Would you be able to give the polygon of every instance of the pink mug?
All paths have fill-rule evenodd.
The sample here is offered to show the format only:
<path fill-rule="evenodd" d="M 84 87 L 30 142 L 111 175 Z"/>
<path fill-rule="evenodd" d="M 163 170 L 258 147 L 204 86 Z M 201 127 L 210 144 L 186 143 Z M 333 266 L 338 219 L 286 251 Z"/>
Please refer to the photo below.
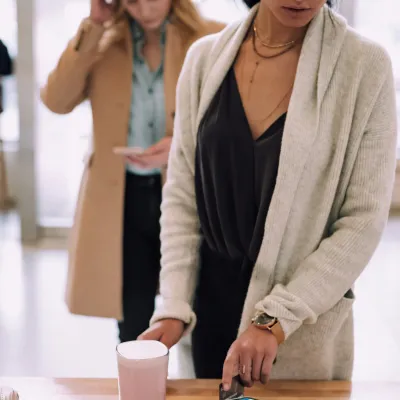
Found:
<path fill-rule="evenodd" d="M 169 349 L 163 344 L 156 341 L 131 341 L 117 345 L 118 376 L 119 390 L 119 396 L 120 400 L 165 400 L 168 371 Z"/>

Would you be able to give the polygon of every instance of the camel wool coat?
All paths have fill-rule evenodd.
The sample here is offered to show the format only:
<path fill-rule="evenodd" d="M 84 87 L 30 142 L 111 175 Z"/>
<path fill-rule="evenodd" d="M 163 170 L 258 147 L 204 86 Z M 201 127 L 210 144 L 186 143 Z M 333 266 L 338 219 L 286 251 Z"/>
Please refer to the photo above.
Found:
<path fill-rule="evenodd" d="M 133 47 L 128 18 L 124 16 L 117 21 L 106 26 L 95 25 L 88 19 L 83 21 L 76 35 L 70 42 L 41 92 L 42 101 L 51 111 L 61 114 L 69 113 L 86 98 L 90 101 L 93 118 L 93 149 L 85 164 L 70 242 L 66 302 L 70 312 L 81 315 L 122 319 L 122 254 L 123 208 L 125 181 L 125 166 L 123 158 L 113 154 L 113 147 L 126 146 L 130 116 L 133 64 Z M 224 27 L 218 23 L 204 20 L 197 31 L 184 29 L 172 15 L 167 27 L 164 64 L 165 107 L 166 113 L 166 135 L 172 136 L 175 111 L 175 95 L 177 82 L 188 48 L 198 38 L 220 30 Z"/>
<path fill-rule="evenodd" d="M 277 361 L 272 370 L 272 379 L 349 380 L 352 374 L 354 345 L 352 309 L 354 297 L 351 289 L 374 253 L 388 218 L 395 173 L 397 132 L 394 82 L 390 59 L 385 51 L 350 28 L 343 18 L 324 7 L 311 23 L 304 41 L 284 130 L 277 182 L 266 221 L 263 240 L 250 282 L 238 334 L 245 332 L 257 310 L 278 318 L 287 339 L 279 346 Z M 188 324 L 188 330 L 193 329 L 196 319 L 192 306 L 198 272 L 198 250 L 201 239 L 194 187 L 195 151 L 199 124 L 236 57 L 256 13 L 255 8 L 244 21 L 231 25 L 221 33 L 202 39 L 191 48 L 181 75 L 177 92 L 177 113 L 166 184 L 164 188 L 161 219 L 162 265 L 160 288 L 163 300 L 152 318 L 152 323 L 165 318 L 177 318 Z M 371 330 L 378 320 L 372 317 Z"/>

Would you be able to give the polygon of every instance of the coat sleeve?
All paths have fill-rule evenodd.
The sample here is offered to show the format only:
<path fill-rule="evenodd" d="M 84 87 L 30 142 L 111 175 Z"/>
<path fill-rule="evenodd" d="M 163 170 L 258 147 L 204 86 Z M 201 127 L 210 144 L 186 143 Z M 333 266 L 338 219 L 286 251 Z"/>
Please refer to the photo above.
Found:
<path fill-rule="evenodd" d="M 69 43 L 62 54 L 56 67 L 50 74 L 46 84 L 41 90 L 41 98 L 44 104 L 52 111 L 59 114 L 66 114 L 70 112 L 79 104 L 86 99 L 88 90 L 90 72 L 94 64 L 99 57 L 98 46 L 105 30 L 103 26 L 92 23 L 87 19 L 82 22 L 77 34 Z"/>
<path fill-rule="evenodd" d="M 290 281 L 285 285 L 278 284 L 273 288 L 272 292 L 257 305 L 257 309 L 278 318 L 287 338 L 303 324 L 315 324 L 319 316 L 333 308 L 353 285 L 370 260 L 378 245 L 387 221 L 390 207 L 395 174 L 397 133 L 394 83 L 392 70 L 389 59 L 387 73 L 380 76 L 381 88 L 373 107 L 367 125 L 360 143 L 343 204 L 338 218 L 331 227 L 329 237 L 322 241 L 318 249 L 303 261 Z"/>
<path fill-rule="evenodd" d="M 201 238 L 195 197 L 194 176 L 195 142 L 193 110 L 197 110 L 196 90 L 192 89 L 192 65 L 196 64 L 191 55 L 197 51 L 192 47 L 188 54 L 179 79 L 177 89 L 177 102 L 174 131 L 168 165 L 167 180 L 163 190 L 161 225 L 161 262 L 160 291 L 162 298 L 162 305 L 156 309 L 152 319 L 151 324 L 163 319 L 170 318 L 182 320 L 189 326 L 188 332 L 194 327 L 196 319 L 191 306 L 197 278 L 198 262 L 198 249 Z"/>

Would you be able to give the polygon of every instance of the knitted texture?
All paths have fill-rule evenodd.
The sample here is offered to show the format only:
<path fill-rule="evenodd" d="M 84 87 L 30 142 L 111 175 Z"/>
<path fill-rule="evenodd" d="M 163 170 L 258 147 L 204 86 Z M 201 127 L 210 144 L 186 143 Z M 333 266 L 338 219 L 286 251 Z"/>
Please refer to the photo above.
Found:
<path fill-rule="evenodd" d="M 239 334 L 248 327 L 257 309 L 279 318 L 287 339 L 280 347 L 272 375 L 273 379 L 351 379 L 353 359 L 352 287 L 374 253 L 387 221 L 394 180 L 396 158 L 395 153 L 397 135 L 394 84 L 390 59 L 384 50 L 353 31 L 339 15 L 332 14 L 325 6 L 311 24 L 304 42 L 286 122 L 276 186 L 266 222 L 263 241 L 254 269 L 244 307 Z M 231 25 L 219 34 L 203 38 L 192 47 L 187 57 L 179 82 L 174 137 L 169 162 L 167 183 L 164 188 L 161 225 L 162 253 L 161 291 L 164 302 L 156 311 L 151 323 L 166 318 L 178 318 L 187 323 L 190 331 L 197 320 L 191 308 L 198 271 L 199 226 L 194 189 L 194 166 L 196 139 L 199 123 L 232 64 L 254 17 L 256 7 L 244 21 Z"/>

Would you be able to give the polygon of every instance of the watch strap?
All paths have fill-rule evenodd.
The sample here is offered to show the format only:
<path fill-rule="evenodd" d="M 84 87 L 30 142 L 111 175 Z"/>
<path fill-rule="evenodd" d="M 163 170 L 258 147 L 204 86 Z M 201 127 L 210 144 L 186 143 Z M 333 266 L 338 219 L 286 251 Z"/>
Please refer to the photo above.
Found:
<path fill-rule="evenodd" d="M 281 325 L 278 319 L 268 316 L 271 320 L 272 319 L 271 323 L 265 324 L 259 323 L 258 318 L 259 320 L 259 317 L 264 315 L 268 315 L 264 313 L 259 313 L 253 318 L 252 322 L 256 327 L 262 330 L 267 330 L 271 332 L 275 337 L 277 339 L 278 345 L 279 345 L 285 341 L 285 334 Z"/>
<path fill-rule="evenodd" d="M 277 340 L 278 344 L 279 345 L 285 341 L 285 334 L 281 325 L 279 321 L 278 321 L 268 330 L 274 335 Z"/>

